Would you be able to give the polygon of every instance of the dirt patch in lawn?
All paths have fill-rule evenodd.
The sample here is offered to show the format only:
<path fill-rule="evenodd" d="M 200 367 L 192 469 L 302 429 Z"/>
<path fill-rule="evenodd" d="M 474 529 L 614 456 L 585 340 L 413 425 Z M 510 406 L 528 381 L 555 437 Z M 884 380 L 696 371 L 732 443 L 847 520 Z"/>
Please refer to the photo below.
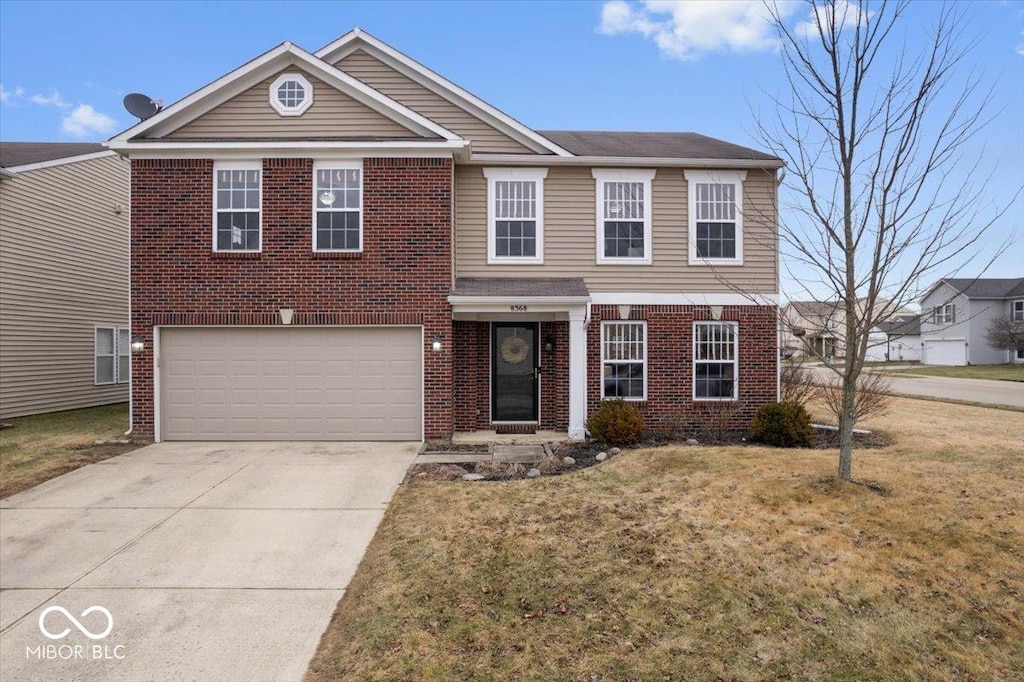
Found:
<path fill-rule="evenodd" d="M 123 434 L 127 429 L 127 404 L 116 404 L 92 408 L 52 413 L 5 420 L 11 427 L 0 430 L 0 498 L 5 498 L 50 479 L 86 465 L 116 456 L 140 447 L 136 442 L 110 442 L 123 440 Z M 95 444 L 99 439 L 103 444 Z"/>
<path fill-rule="evenodd" d="M 853 486 L 835 481 L 836 452 L 739 447 L 665 447 L 629 451 L 604 464 L 569 475 L 488 485 L 436 482 L 401 487 L 333 618 L 307 674 L 307 682 L 347 679 L 485 680 L 763 680 L 1023 679 L 1024 665 L 1024 416 L 1018 413 L 899 399 L 888 416 L 864 425 L 895 436 L 892 446 L 856 452 Z"/>

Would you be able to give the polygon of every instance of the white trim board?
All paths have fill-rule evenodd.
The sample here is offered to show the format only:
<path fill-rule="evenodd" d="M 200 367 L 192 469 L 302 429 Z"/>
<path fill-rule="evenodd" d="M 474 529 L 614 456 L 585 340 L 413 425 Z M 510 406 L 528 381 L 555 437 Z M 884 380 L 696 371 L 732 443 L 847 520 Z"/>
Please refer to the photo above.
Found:
<path fill-rule="evenodd" d="M 698 158 L 666 157 L 642 157 L 576 156 L 564 157 L 558 156 L 501 154 L 491 153 L 475 153 L 468 163 L 475 165 L 526 166 L 541 165 L 576 165 L 611 168 L 634 167 L 661 167 L 665 166 L 704 170 L 731 170 L 740 169 L 774 171 L 785 166 L 784 162 L 771 160 Z"/>
<path fill-rule="evenodd" d="M 540 153 L 551 153 L 558 156 L 572 157 L 570 152 L 425 66 L 359 28 L 355 28 L 315 52 L 315 56 L 330 64 L 336 63 L 356 50 L 361 49 L 391 68 L 506 134 L 513 139 Z"/>
<path fill-rule="evenodd" d="M 591 305 L 708 305 L 741 306 L 747 305 L 760 306 L 778 306 L 780 296 L 776 293 L 751 293 L 747 294 L 733 293 L 664 293 L 594 292 L 590 295 Z"/>
<path fill-rule="evenodd" d="M 290 42 L 285 42 L 236 69 L 113 137 L 110 142 L 130 143 L 131 139 L 148 132 L 158 137 L 163 136 L 183 126 L 244 91 L 254 86 L 267 77 L 288 66 L 300 67 L 344 93 L 412 131 L 425 136 L 436 136 L 446 140 L 461 140 L 461 137 L 323 61 Z"/>
<path fill-rule="evenodd" d="M 283 158 L 337 159 L 342 158 L 358 159 L 383 155 L 392 158 L 464 158 L 470 143 L 462 141 L 413 142 L 401 141 L 374 142 L 326 141 L 309 142 L 297 140 L 293 141 L 257 142 L 191 142 L 185 143 L 163 142 L 111 142 L 106 144 L 113 150 L 124 153 L 134 158 L 201 158 L 222 159 Z"/>
<path fill-rule="evenodd" d="M 115 152 L 107 150 L 86 154 L 66 157 L 33 163 L 6 167 L 2 169 L 7 174 L 12 177 L 19 174 L 36 170 L 91 160 L 105 157 L 115 155 Z"/>

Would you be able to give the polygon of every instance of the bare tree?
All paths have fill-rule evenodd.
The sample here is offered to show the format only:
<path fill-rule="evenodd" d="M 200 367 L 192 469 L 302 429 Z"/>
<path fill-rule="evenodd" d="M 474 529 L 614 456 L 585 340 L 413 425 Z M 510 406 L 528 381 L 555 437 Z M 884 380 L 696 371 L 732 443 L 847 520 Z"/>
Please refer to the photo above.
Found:
<path fill-rule="evenodd" d="M 875 372 L 865 372 L 858 376 L 853 409 L 853 423 L 866 419 L 885 415 L 891 403 L 891 382 L 885 375 Z M 840 422 L 844 417 L 844 388 L 841 376 L 833 375 L 819 388 L 822 401 L 830 414 Z"/>
<path fill-rule="evenodd" d="M 986 329 L 986 340 L 989 345 L 997 349 L 1013 351 L 1024 351 L 1024 321 L 1013 319 L 1009 316 L 1002 316 L 993 319 Z"/>
<path fill-rule="evenodd" d="M 780 400 L 787 402 L 794 402 L 806 407 L 808 403 L 816 397 L 819 389 L 813 373 L 798 362 L 790 361 L 784 361 L 781 366 L 780 377 Z"/>
<path fill-rule="evenodd" d="M 762 142 L 784 160 L 798 198 L 780 222 L 780 239 L 793 273 L 797 271 L 811 299 L 837 301 L 842 359 L 821 357 L 834 376 L 833 389 L 840 436 L 839 478 L 851 479 L 854 425 L 865 413 L 858 406 L 858 391 L 866 387 L 861 378 L 871 330 L 916 299 L 923 286 L 965 264 L 982 252 L 986 231 L 1005 209 L 983 219 L 982 189 L 987 178 L 978 179 L 978 161 L 964 167 L 967 144 L 982 126 L 991 95 L 963 62 L 973 45 L 964 39 L 963 10 L 954 5 L 938 6 L 935 25 L 927 30 L 927 47 L 919 54 L 910 54 L 899 33 L 905 22 L 909 1 L 806 0 L 812 20 L 793 29 L 777 4 L 768 5 L 779 40 L 789 86 L 784 96 L 774 98 L 775 120 L 758 119 Z M 922 34 L 926 29 L 917 24 L 905 28 Z"/>

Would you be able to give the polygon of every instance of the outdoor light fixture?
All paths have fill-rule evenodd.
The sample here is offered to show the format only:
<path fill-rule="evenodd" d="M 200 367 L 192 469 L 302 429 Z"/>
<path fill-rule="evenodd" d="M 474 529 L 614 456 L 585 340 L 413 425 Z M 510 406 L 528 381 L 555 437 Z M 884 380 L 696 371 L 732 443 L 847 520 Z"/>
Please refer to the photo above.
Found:
<path fill-rule="evenodd" d="M 280 308 L 279 312 L 281 319 L 282 324 L 286 325 L 290 325 L 293 318 L 294 310 L 289 308 Z"/>
<path fill-rule="evenodd" d="M 442 350 L 442 342 L 443 338 L 441 334 L 439 334 L 434 337 L 432 344 L 432 351 L 438 352 Z"/>
<path fill-rule="evenodd" d="M 136 335 L 131 338 L 131 352 L 137 353 L 143 351 L 145 347 L 145 342 L 143 336 Z"/>
<path fill-rule="evenodd" d="M 544 350 L 550 354 L 554 349 L 554 341 L 552 337 L 547 337 L 544 344 Z"/>

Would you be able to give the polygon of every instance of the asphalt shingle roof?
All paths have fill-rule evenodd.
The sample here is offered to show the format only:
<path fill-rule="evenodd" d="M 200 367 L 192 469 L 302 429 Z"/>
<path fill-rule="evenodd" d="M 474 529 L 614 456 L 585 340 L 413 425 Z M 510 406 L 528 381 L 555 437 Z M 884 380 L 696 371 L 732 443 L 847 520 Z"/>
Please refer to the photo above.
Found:
<path fill-rule="evenodd" d="M 949 278 L 941 280 L 969 298 L 1003 299 L 1015 296 L 1024 295 L 1024 278 L 1009 278 L 1005 279 L 987 278 Z"/>
<path fill-rule="evenodd" d="M 456 278 L 453 295 L 460 296 L 501 297 L 586 297 L 590 295 L 582 278 Z"/>
<path fill-rule="evenodd" d="M 885 322 L 880 323 L 876 326 L 883 332 L 892 335 L 919 335 L 921 332 L 921 315 L 914 315 L 912 316 L 897 316 Z"/>
<path fill-rule="evenodd" d="M 692 159 L 754 160 L 782 162 L 778 157 L 759 151 L 691 132 L 634 132 L 612 131 L 549 131 L 536 131 L 577 156 L 671 158 Z"/>
<path fill-rule="evenodd" d="M 105 147 L 98 143 L 64 143 L 42 142 L 0 142 L 0 167 L 7 168 L 106 151 Z"/>

